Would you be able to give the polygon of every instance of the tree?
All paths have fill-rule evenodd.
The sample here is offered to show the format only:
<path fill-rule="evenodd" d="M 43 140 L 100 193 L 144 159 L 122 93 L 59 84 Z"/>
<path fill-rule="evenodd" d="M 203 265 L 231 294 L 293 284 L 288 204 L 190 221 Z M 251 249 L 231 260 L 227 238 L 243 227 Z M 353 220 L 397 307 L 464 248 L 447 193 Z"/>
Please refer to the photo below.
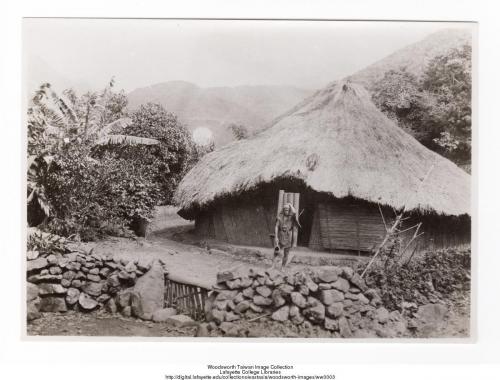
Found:
<path fill-rule="evenodd" d="M 444 55 L 436 57 L 430 61 L 422 77 L 418 78 L 408 72 L 403 68 L 386 72 L 383 78 L 375 84 L 372 97 L 377 107 L 390 118 L 396 121 L 400 127 L 412 134 L 417 140 L 430 149 L 452 160 L 466 170 L 470 171 L 471 149 L 471 49 L 469 45 L 465 45 L 459 49 L 455 49 Z"/>
<path fill-rule="evenodd" d="M 114 132 L 119 123 L 128 123 L 126 107 L 128 100 L 123 90 L 119 92 L 113 91 L 114 87 L 114 81 L 113 78 L 103 90 L 96 92 L 88 92 L 79 97 L 74 90 L 70 89 L 63 91 L 63 96 L 70 101 L 68 104 L 75 114 L 78 121 L 77 130 L 79 135 L 83 138 L 90 139 L 101 138 L 106 135 Z"/>
<path fill-rule="evenodd" d="M 175 189 L 188 168 L 194 152 L 194 143 L 190 133 L 186 127 L 180 123 L 175 115 L 166 111 L 160 104 L 149 103 L 140 107 L 131 114 L 131 123 L 122 129 L 124 134 L 143 138 L 149 138 L 157 140 L 159 144 L 153 147 L 147 147 L 141 146 L 121 148 L 120 157 L 130 156 L 138 159 L 155 169 L 155 180 L 159 185 L 162 196 L 161 204 L 170 204 Z M 140 153 L 131 155 L 131 150 Z"/>
<path fill-rule="evenodd" d="M 138 156 L 118 156 L 112 153 L 113 149 L 144 148 L 143 156 L 150 156 L 148 149 L 154 149 L 160 144 L 157 140 L 122 134 L 118 136 L 110 133 L 120 132 L 132 122 L 124 116 L 126 103 L 121 93 L 114 93 L 110 86 L 99 92 L 88 93 L 79 98 L 74 91 L 66 90 L 61 97 L 53 91 L 49 84 L 43 84 L 35 94 L 28 110 L 28 177 L 27 196 L 29 225 L 44 223 L 42 227 L 65 236 L 76 235 L 85 240 L 93 239 L 100 234 L 108 232 L 120 233 L 126 231 L 128 225 L 135 219 L 149 217 L 161 194 L 155 175 L 154 167 L 145 166 Z"/>
<path fill-rule="evenodd" d="M 400 127 L 404 129 L 426 145 L 432 144 L 432 137 L 428 136 L 433 133 L 422 122 L 430 106 L 428 97 L 421 90 L 419 81 L 416 76 L 410 73 L 409 74 L 404 67 L 398 70 L 391 70 L 386 72 L 384 76 L 379 82 L 375 83 L 372 97 L 377 107 L 390 118 L 396 121 Z"/>
<path fill-rule="evenodd" d="M 193 149 L 189 164 L 187 170 L 189 170 L 203 157 L 207 154 L 210 153 L 215 150 L 215 144 L 213 141 L 208 144 L 204 145 L 197 144 L 193 143 Z"/>
<path fill-rule="evenodd" d="M 422 81 L 422 89 L 431 94 L 435 100 L 435 105 L 430 111 L 429 119 L 434 124 L 434 128 L 440 130 L 440 135 L 433 141 L 442 148 L 443 154 L 461 165 L 470 165 L 471 149 L 471 103 L 472 81 L 472 62 L 471 58 L 472 50 L 470 45 L 465 45 L 460 48 L 451 50 L 448 54 L 434 58 L 428 65 Z"/>
<path fill-rule="evenodd" d="M 241 124 L 239 124 L 231 123 L 228 127 L 231 131 L 236 140 L 238 140 L 247 139 L 249 136 L 249 132 L 247 127 Z"/>

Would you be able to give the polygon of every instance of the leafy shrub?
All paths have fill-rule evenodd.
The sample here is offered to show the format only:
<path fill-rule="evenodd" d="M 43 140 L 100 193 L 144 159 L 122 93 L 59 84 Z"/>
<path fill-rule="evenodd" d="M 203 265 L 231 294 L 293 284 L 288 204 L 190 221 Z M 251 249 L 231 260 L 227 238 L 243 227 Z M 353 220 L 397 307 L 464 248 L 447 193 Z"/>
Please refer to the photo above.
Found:
<path fill-rule="evenodd" d="M 110 153 L 105 153 L 97 160 L 86 154 L 88 149 L 77 145 L 69 145 L 60 157 L 56 158 L 52 169 L 46 179 L 45 188 L 53 206 L 53 216 L 48 225 L 48 229 L 64 236 L 75 235 L 83 240 L 92 240 L 105 234 L 124 235 L 130 235 L 129 224 L 136 219 L 146 219 L 150 217 L 154 208 L 158 202 L 160 194 L 158 186 L 153 180 L 153 175 L 150 168 L 137 161 L 119 158 Z"/>
<path fill-rule="evenodd" d="M 37 251 L 40 255 L 59 253 L 64 253 L 66 250 L 66 244 L 67 240 L 63 237 L 53 234 L 42 231 L 36 228 L 28 228 L 27 251 Z"/>
<path fill-rule="evenodd" d="M 170 204 L 176 187 L 188 169 L 195 151 L 195 147 L 190 133 L 185 126 L 180 123 L 175 115 L 166 111 L 160 104 L 149 103 L 141 106 L 130 115 L 132 122 L 122 130 L 124 134 L 140 137 L 151 138 L 158 140 L 160 144 L 154 147 L 133 146 L 114 149 L 116 155 L 123 158 L 132 157 L 136 160 L 140 160 L 142 164 L 150 167 L 150 172 L 158 186 L 161 194 L 160 204 Z"/>
<path fill-rule="evenodd" d="M 448 299 L 455 290 L 470 289 L 470 275 L 471 255 L 470 248 L 449 248 L 443 250 L 427 251 L 407 263 L 402 263 L 382 255 L 375 265 L 370 268 L 365 277 L 368 286 L 381 288 L 383 304 L 390 310 L 399 310 L 403 301 L 416 303 L 420 305 L 439 300 Z"/>
<path fill-rule="evenodd" d="M 49 84 L 42 85 L 33 98 L 28 111 L 28 225 L 37 225 L 45 230 L 64 236 L 85 240 L 92 240 L 107 234 L 130 236 L 131 232 L 129 228 L 139 221 L 149 219 L 156 205 L 169 202 L 180 179 L 194 159 L 192 138 L 185 127 L 178 123 L 175 116 L 167 112 L 159 105 L 150 104 L 141 107 L 128 118 L 126 112 L 126 99 L 125 94 L 112 92 L 113 81 L 103 91 L 87 93 L 80 97 L 70 90 L 66 90 L 61 98 L 52 90 Z"/>

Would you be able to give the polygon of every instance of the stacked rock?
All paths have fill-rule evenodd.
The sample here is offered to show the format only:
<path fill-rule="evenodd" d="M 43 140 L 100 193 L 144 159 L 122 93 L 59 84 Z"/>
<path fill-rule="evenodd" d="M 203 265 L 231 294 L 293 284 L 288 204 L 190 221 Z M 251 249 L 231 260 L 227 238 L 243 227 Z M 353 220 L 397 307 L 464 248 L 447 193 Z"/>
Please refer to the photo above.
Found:
<path fill-rule="evenodd" d="M 240 320 L 255 320 L 266 315 L 276 321 L 284 322 L 288 321 L 298 325 L 307 322 L 318 325 L 343 337 L 352 337 L 355 331 L 370 331 L 367 335 L 358 332 L 355 336 L 395 336 L 406 328 L 400 324 L 395 327 L 392 322 L 400 322 L 402 318 L 397 311 L 390 313 L 383 307 L 379 292 L 375 289 L 369 289 L 362 278 L 349 267 L 328 266 L 308 269 L 300 272 L 286 273 L 275 270 L 251 269 L 247 272 L 230 271 L 219 273 L 216 286 L 207 303 L 207 320 L 218 324 Z"/>
<path fill-rule="evenodd" d="M 130 261 L 125 259 L 114 258 L 110 255 L 103 255 L 82 249 L 73 248 L 64 253 L 46 254 L 40 254 L 35 251 L 28 251 L 27 257 L 28 303 L 28 320 L 37 318 L 40 312 L 64 312 L 70 309 L 89 311 L 96 309 L 103 305 L 123 288 L 127 288 L 134 285 L 139 277 L 143 276 L 151 267 L 151 259 L 146 259 Z"/>

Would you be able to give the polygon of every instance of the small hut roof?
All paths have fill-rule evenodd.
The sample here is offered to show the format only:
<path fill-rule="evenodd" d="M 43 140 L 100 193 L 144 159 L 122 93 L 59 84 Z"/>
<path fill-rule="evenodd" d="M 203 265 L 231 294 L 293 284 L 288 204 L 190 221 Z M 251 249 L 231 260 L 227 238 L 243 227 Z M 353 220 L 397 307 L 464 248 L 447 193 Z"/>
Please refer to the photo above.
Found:
<path fill-rule="evenodd" d="M 192 210 L 204 207 L 215 199 L 249 190 L 262 183 L 267 183 L 279 178 L 295 178 L 301 180 L 312 189 L 339 198 L 350 196 L 400 209 L 406 206 L 406 210 L 432 211 L 440 214 L 455 215 L 470 214 L 470 175 L 445 158 L 426 148 L 377 109 L 367 91 L 359 85 L 347 82 L 339 82 L 320 90 L 277 120 L 272 126 L 250 139 L 235 142 L 206 155 L 187 174 L 181 182 L 174 199 L 181 208 L 181 214 L 192 217 Z"/>

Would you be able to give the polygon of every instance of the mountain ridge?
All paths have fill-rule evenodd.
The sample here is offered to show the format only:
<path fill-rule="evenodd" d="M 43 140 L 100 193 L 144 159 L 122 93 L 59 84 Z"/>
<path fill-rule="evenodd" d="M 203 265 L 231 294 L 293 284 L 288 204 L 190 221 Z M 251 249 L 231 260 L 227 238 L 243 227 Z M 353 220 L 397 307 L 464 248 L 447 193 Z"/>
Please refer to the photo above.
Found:
<path fill-rule="evenodd" d="M 142 104 L 149 102 L 161 103 L 167 110 L 177 115 L 179 119 L 192 131 L 200 127 L 210 128 L 214 135 L 214 140 L 217 146 L 221 146 L 235 139 L 228 127 L 231 123 L 242 124 L 246 126 L 251 133 L 259 129 L 277 115 L 288 109 L 313 91 L 294 86 L 278 85 L 253 85 L 202 87 L 188 81 L 170 81 L 136 89 L 128 94 L 129 104 L 129 109 L 134 110 Z"/>

